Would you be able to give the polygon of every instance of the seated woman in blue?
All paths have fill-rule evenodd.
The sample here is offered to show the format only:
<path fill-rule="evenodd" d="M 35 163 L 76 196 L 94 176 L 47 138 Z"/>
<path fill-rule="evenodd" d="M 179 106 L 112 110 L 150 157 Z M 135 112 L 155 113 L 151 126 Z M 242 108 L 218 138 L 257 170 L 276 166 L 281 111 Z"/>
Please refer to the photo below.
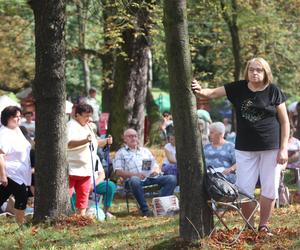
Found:
<path fill-rule="evenodd" d="M 235 172 L 236 168 L 236 164 L 234 144 L 225 140 L 224 138 L 225 130 L 225 125 L 221 122 L 213 122 L 209 127 L 209 137 L 210 143 L 204 146 L 205 161 L 207 166 L 212 166 L 217 172 L 221 172 L 225 175 L 226 179 L 232 183 L 235 183 L 236 179 L 236 175 Z"/>

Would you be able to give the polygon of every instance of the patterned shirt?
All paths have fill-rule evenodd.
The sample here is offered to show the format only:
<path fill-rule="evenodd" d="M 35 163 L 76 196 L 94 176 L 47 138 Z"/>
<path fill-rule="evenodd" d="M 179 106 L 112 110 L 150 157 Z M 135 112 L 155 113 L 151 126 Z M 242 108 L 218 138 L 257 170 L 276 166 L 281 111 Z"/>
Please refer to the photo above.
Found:
<path fill-rule="evenodd" d="M 157 164 L 154 157 L 150 151 L 146 148 L 142 147 L 138 147 L 138 148 L 139 149 L 135 150 L 130 149 L 126 144 L 125 146 L 118 150 L 113 161 L 113 167 L 115 171 L 117 170 L 121 170 L 131 172 L 139 173 L 141 172 L 146 173 L 150 173 L 153 169 L 157 167 Z"/>
<path fill-rule="evenodd" d="M 222 145 L 218 147 L 213 147 L 212 144 L 208 144 L 204 146 L 205 161 L 207 166 L 211 166 L 218 172 L 223 172 L 225 168 L 229 168 L 236 163 L 234 144 L 230 142 L 227 142 Z M 229 180 L 231 183 L 235 183 L 236 179 L 236 177 L 235 173 L 229 173 L 229 174 L 225 176 L 227 180 Z"/>

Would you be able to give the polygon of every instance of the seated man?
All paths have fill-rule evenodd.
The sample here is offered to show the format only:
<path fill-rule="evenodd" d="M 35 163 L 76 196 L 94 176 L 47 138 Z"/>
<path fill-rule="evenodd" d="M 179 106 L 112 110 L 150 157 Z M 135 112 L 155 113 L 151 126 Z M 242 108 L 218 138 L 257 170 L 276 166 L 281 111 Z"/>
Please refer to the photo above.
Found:
<path fill-rule="evenodd" d="M 148 149 L 143 147 L 139 147 L 139 142 L 137 132 L 133 129 L 126 129 L 123 135 L 125 146 L 118 150 L 115 156 L 113 163 L 114 170 L 116 171 L 116 175 L 122 177 L 127 180 L 127 182 L 132 191 L 132 192 L 138 203 L 143 216 L 147 216 L 151 215 L 151 211 L 149 209 L 144 196 L 144 191 L 142 187 L 150 185 L 157 184 L 161 187 L 160 196 L 167 196 L 172 195 L 177 183 L 177 178 L 173 175 L 164 175 L 166 176 L 160 174 L 160 169 L 154 158 L 152 154 Z"/>

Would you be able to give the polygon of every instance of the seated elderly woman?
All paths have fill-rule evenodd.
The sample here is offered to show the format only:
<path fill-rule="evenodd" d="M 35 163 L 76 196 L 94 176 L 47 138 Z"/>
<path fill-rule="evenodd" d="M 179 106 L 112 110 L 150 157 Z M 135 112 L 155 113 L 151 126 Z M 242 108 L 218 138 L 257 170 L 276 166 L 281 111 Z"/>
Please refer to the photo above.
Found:
<path fill-rule="evenodd" d="M 236 179 L 236 175 L 235 172 L 236 168 L 236 164 L 234 144 L 225 140 L 224 138 L 225 130 L 225 125 L 221 122 L 215 122 L 209 125 L 209 135 L 210 143 L 204 146 L 204 152 L 206 164 L 208 166 L 212 166 L 217 172 L 221 172 L 225 175 L 226 179 L 232 183 L 235 183 Z"/>
<path fill-rule="evenodd" d="M 165 156 L 166 156 L 163 162 L 162 168 L 162 172 L 166 175 L 176 175 L 176 177 L 178 173 L 177 170 L 176 149 L 175 146 L 175 136 L 172 134 L 171 133 L 168 137 L 168 141 L 170 141 L 164 146 Z"/>

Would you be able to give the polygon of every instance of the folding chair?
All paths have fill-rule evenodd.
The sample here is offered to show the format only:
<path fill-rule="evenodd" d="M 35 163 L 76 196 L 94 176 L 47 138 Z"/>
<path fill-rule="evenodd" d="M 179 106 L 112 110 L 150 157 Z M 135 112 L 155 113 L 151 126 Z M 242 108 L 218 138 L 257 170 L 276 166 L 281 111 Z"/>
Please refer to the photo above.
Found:
<path fill-rule="evenodd" d="M 216 230 L 217 232 L 217 228 L 221 223 L 228 231 L 230 230 L 226 223 L 224 219 L 225 214 L 229 211 L 231 210 L 236 211 L 244 223 L 243 224 L 233 238 L 229 243 L 219 242 L 226 245 L 233 245 L 238 240 L 241 235 L 241 234 L 245 229 L 247 227 L 252 230 L 256 235 L 257 233 L 255 229 L 250 223 L 251 220 L 254 216 L 256 212 L 259 208 L 259 203 L 255 198 L 239 192 L 239 196 L 237 200 L 232 202 L 219 202 L 212 199 L 208 201 L 208 205 L 210 206 L 212 210 L 214 215 L 216 216 L 218 220 L 215 224 L 213 229 L 212 230 L 209 235 L 210 238 Z M 243 216 L 241 209 L 241 205 L 245 203 L 249 203 L 252 202 L 256 205 L 252 213 L 247 220 L 244 215 Z"/>

